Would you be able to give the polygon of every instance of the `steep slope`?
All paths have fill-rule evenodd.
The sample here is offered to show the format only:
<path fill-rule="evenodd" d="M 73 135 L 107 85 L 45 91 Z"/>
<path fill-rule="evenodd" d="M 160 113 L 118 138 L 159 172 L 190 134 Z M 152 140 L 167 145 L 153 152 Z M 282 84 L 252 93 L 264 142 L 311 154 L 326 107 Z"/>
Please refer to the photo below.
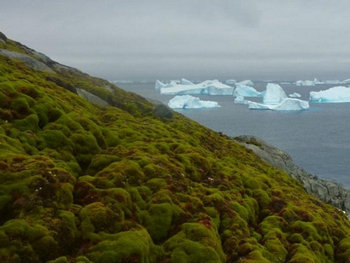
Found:
<path fill-rule="evenodd" d="M 223 135 L 212 131 L 160 105 L 153 104 L 135 94 L 128 93 L 103 80 L 91 77 L 77 70 L 57 63 L 45 56 L 0 35 L 0 262 L 223 262 L 350 262 L 350 224 L 342 212 L 308 195 L 301 185 L 284 172 L 266 164 L 249 150 Z"/>

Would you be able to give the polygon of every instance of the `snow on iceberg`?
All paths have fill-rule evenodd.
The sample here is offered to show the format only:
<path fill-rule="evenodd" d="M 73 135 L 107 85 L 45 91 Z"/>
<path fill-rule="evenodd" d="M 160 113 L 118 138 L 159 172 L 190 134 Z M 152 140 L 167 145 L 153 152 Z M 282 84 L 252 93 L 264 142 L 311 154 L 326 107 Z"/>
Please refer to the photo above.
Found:
<path fill-rule="evenodd" d="M 302 110 L 308 109 L 309 105 L 308 101 L 298 100 L 300 99 L 289 98 L 285 98 L 278 104 L 264 104 L 248 101 L 249 109 L 269 110 L 289 111 Z"/>
<path fill-rule="evenodd" d="M 300 110 L 304 110 L 309 108 L 309 102 L 293 98 L 288 98 L 282 87 L 280 85 L 272 83 L 268 83 L 266 87 L 266 91 L 263 95 L 263 103 L 252 102 L 248 101 L 249 109 L 272 110 L 289 111 Z"/>
<path fill-rule="evenodd" d="M 175 85 L 171 87 L 163 87 L 160 89 L 160 93 L 164 95 L 178 95 L 195 94 L 218 95 L 232 95 L 233 93 L 234 88 L 225 84 L 222 83 L 217 80 L 208 80 L 197 84 L 192 84 L 192 85 L 187 82 L 186 85 L 182 84 Z"/>
<path fill-rule="evenodd" d="M 201 100 L 197 97 L 196 97 L 189 95 L 179 95 L 177 96 L 176 96 L 168 102 L 168 106 L 171 108 L 176 109 L 190 109 L 209 108 L 220 107 L 220 106 L 217 102 L 213 101 L 205 101 Z"/>
<path fill-rule="evenodd" d="M 335 86 L 337 87 L 333 87 L 326 90 L 316 91 L 311 91 L 310 94 L 310 101 L 314 102 L 329 103 L 335 103 L 350 102 L 350 88 L 349 88 L 342 86 Z"/>

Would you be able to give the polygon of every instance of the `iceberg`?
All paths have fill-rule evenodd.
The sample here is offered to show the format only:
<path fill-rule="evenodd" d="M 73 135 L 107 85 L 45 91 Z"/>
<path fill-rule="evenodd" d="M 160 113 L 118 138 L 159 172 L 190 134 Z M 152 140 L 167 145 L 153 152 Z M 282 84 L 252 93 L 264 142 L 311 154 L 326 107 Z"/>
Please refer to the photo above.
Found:
<path fill-rule="evenodd" d="M 261 97 L 263 96 L 263 92 L 259 92 L 254 88 L 253 87 L 241 84 L 237 84 L 236 88 L 233 93 L 234 96 L 252 97 Z"/>
<path fill-rule="evenodd" d="M 181 80 L 181 84 L 184 85 L 192 85 L 194 84 L 190 81 L 186 79 L 182 78 Z"/>
<path fill-rule="evenodd" d="M 155 89 L 158 90 L 159 90 L 165 86 L 166 85 L 162 82 L 158 80 L 156 80 L 155 85 Z"/>
<path fill-rule="evenodd" d="M 334 85 L 344 84 L 343 81 L 335 80 L 328 80 L 324 81 L 325 84 L 329 84 Z"/>
<path fill-rule="evenodd" d="M 178 95 L 195 94 L 216 95 L 232 95 L 233 93 L 234 88 L 225 84 L 222 83 L 217 80 L 209 80 L 202 82 L 198 84 L 190 84 L 190 82 L 185 80 L 185 84 L 177 84 L 170 87 L 168 87 L 164 86 L 160 88 L 160 93 L 164 95 Z"/>
<path fill-rule="evenodd" d="M 304 110 L 309 108 L 309 102 L 293 98 L 288 98 L 282 87 L 280 85 L 272 83 L 268 83 L 266 87 L 266 91 L 263 95 L 263 103 L 248 101 L 248 105 L 249 109 L 269 110 L 290 111 L 300 110 Z"/>
<path fill-rule="evenodd" d="M 237 81 L 233 79 L 229 79 L 225 81 L 225 84 L 230 85 L 234 85 L 238 82 Z"/>
<path fill-rule="evenodd" d="M 288 98 L 284 98 L 280 103 L 271 105 L 273 104 L 267 105 L 269 104 L 264 104 L 248 101 L 249 109 L 268 110 L 290 111 L 300 110 L 304 110 L 309 108 L 309 104 L 308 101 L 298 100 L 300 99 Z"/>
<path fill-rule="evenodd" d="M 254 86 L 254 83 L 250 80 L 244 80 L 242 81 L 241 81 L 235 84 L 240 85 Z"/>
<path fill-rule="evenodd" d="M 205 101 L 201 100 L 197 97 L 196 97 L 189 95 L 180 95 L 176 96 L 168 102 L 168 106 L 173 109 L 190 109 L 209 108 L 220 107 L 220 106 L 217 102 L 213 101 Z"/>
<path fill-rule="evenodd" d="M 168 83 L 164 83 L 158 80 L 156 80 L 155 85 L 155 89 L 158 90 L 159 90 L 163 88 L 168 88 L 173 87 L 177 85 L 178 85 L 178 81 L 176 80 L 172 80 Z"/>
<path fill-rule="evenodd" d="M 245 85 L 241 84 L 237 84 L 236 88 L 233 93 L 234 96 L 236 97 L 234 101 L 235 104 L 247 104 L 248 102 L 249 101 L 245 100 L 245 97 L 262 97 L 264 93 L 265 92 L 259 92 L 255 89 L 252 87 Z"/>
<path fill-rule="evenodd" d="M 314 86 L 319 84 L 323 84 L 325 83 L 318 80 L 316 79 L 318 78 L 314 78 L 314 80 L 304 80 L 306 81 L 299 80 L 294 83 L 298 86 Z"/>
<path fill-rule="evenodd" d="M 284 91 L 283 89 L 280 85 L 273 83 L 268 83 L 266 87 L 266 90 L 263 97 L 263 104 L 272 104 L 272 105 L 276 104 L 280 104 L 283 100 L 287 98 L 287 96 Z"/>
<path fill-rule="evenodd" d="M 298 93 L 294 92 L 295 93 L 289 94 L 289 97 L 294 98 L 299 98 L 302 96 Z"/>
<path fill-rule="evenodd" d="M 311 102 L 330 103 L 335 103 L 350 102 L 350 88 L 349 88 L 342 86 L 335 86 L 337 87 L 333 87 L 326 90 L 316 91 L 311 91 L 310 94 L 310 100 Z"/>
<path fill-rule="evenodd" d="M 237 104 L 248 104 L 248 100 L 246 100 L 244 96 L 236 96 L 235 100 L 234 98 L 234 103 Z"/>

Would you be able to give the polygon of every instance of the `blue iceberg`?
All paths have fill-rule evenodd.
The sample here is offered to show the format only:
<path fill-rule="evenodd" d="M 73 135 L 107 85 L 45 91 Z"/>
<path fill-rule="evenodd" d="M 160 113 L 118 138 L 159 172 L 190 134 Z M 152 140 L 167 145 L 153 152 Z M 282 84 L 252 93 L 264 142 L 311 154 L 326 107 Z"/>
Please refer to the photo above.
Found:
<path fill-rule="evenodd" d="M 267 83 L 266 90 L 263 96 L 263 103 L 252 102 L 248 101 L 249 109 L 268 110 L 291 111 L 300 110 L 304 110 L 309 108 L 309 102 L 294 98 L 288 98 L 286 94 L 280 85 L 272 83 Z"/>
<path fill-rule="evenodd" d="M 192 109 L 209 108 L 220 107 L 220 106 L 217 102 L 213 101 L 205 101 L 201 100 L 197 97 L 196 97 L 189 95 L 179 95 L 177 96 L 176 96 L 168 102 L 168 106 L 171 108 L 176 109 Z"/>
<path fill-rule="evenodd" d="M 327 103 L 337 103 L 350 102 L 350 88 L 342 86 L 335 86 L 337 87 L 333 87 L 326 90 L 316 91 L 311 91 L 310 94 L 310 101 L 312 102 Z"/>
<path fill-rule="evenodd" d="M 158 81 L 156 83 L 156 88 L 158 87 L 162 95 L 184 95 L 188 94 L 195 95 L 203 94 L 208 95 L 232 95 L 233 93 L 234 87 L 227 85 L 222 83 L 217 80 L 209 80 L 196 84 L 194 84 L 188 80 L 182 79 L 181 84 L 173 83 L 169 84 L 165 84 Z"/>

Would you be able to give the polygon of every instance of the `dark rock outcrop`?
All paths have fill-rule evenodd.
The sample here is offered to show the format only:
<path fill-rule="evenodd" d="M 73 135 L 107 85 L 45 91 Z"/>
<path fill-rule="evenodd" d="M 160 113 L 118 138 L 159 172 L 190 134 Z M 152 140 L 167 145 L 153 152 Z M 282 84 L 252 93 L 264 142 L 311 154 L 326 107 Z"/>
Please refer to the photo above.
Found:
<path fill-rule="evenodd" d="M 66 82 L 60 78 L 53 76 L 47 76 L 46 79 L 48 81 L 53 82 L 57 85 L 68 90 L 72 92 L 77 93 L 77 91 L 75 87 L 70 84 L 71 83 Z"/>
<path fill-rule="evenodd" d="M 0 33 L 0 40 L 1 42 L 6 43 L 7 42 L 7 38 L 6 35 L 1 32 Z"/>
<path fill-rule="evenodd" d="M 264 161 L 288 173 L 292 177 L 302 183 L 307 192 L 317 197 L 324 202 L 331 204 L 346 212 L 348 214 L 350 214 L 350 190 L 347 189 L 340 184 L 332 181 L 321 179 L 317 176 L 309 173 L 295 164 L 290 156 L 283 151 L 269 144 L 260 138 L 253 136 L 244 135 L 244 136 L 235 137 L 234 140 L 238 141 L 241 144 L 250 149 Z"/>
<path fill-rule="evenodd" d="M 159 118 L 166 118 L 171 119 L 173 117 L 173 113 L 171 109 L 165 105 L 163 104 L 157 104 L 153 110 L 154 115 Z"/>

